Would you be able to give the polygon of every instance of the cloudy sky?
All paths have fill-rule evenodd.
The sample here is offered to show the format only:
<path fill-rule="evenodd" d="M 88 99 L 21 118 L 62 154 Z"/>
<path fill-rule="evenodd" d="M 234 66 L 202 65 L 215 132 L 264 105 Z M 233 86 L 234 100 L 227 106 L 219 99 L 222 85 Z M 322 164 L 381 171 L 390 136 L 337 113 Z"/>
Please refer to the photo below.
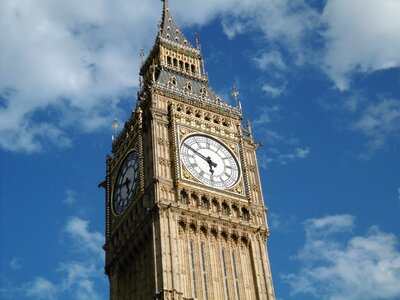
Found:
<path fill-rule="evenodd" d="M 258 153 L 271 233 L 269 251 L 277 299 L 400 299 L 400 0 L 171 0 L 172 14 L 191 42 L 198 32 L 211 85 L 225 101 L 233 103 L 230 93 L 232 86 L 238 87 L 245 117 L 251 119 L 255 138 L 264 144 Z M 0 299 L 107 299 L 108 283 L 103 271 L 104 215 L 104 192 L 96 187 L 105 176 L 105 157 L 110 151 L 113 119 L 126 120 L 136 102 L 141 48 L 147 54 L 155 40 L 162 4 L 159 0 L 82 0 L 0 0 Z"/>

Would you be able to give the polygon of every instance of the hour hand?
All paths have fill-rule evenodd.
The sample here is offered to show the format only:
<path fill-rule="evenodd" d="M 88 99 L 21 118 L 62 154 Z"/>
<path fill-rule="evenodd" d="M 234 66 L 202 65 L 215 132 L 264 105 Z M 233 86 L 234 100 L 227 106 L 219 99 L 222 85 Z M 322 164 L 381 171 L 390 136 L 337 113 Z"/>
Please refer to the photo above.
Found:
<path fill-rule="evenodd" d="M 206 160 L 209 165 L 210 169 L 210 173 L 213 174 L 214 174 L 214 172 L 213 167 L 217 167 L 217 164 L 212 161 L 210 157 L 206 157 L 208 158 Z"/>
<path fill-rule="evenodd" d="M 129 188 L 129 184 L 132 182 L 128 179 L 130 178 L 126 178 L 125 181 L 117 185 L 118 188 L 126 185 L 127 189 Z"/>

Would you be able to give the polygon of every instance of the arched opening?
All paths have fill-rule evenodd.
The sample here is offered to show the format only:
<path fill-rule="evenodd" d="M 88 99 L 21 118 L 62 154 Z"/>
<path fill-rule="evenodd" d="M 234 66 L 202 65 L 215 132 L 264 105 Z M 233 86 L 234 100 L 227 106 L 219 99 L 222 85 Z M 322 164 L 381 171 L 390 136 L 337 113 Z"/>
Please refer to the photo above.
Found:
<path fill-rule="evenodd" d="M 249 209 L 243 208 L 242 209 L 242 219 L 246 221 L 249 221 L 250 219 L 250 214 L 248 210 Z"/>
<path fill-rule="evenodd" d="M 229 213 L 229 207 L 227 203 L 225 201 L 222 205 L 222 209 L 221 211 L 223 215 L 229 215 L 230 211 Z"/>

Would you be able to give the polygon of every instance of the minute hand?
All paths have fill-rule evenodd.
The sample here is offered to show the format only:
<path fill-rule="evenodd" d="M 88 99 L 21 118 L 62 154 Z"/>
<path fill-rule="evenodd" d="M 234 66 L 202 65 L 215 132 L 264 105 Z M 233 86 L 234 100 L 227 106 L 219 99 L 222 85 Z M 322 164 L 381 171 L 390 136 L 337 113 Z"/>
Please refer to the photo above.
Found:
<path fill-rule="evenodd" d="M 190 146 L 186 144 L 183 145 L 187 147 L 187 148 L 191 150 L 197 155 L 208 163 L 208 164 L 214 166 L 212 167 L 217 167 L 217 164 L 212 161 L 210 157 L 206 157 L 199 152 L 194 149 Z"/>

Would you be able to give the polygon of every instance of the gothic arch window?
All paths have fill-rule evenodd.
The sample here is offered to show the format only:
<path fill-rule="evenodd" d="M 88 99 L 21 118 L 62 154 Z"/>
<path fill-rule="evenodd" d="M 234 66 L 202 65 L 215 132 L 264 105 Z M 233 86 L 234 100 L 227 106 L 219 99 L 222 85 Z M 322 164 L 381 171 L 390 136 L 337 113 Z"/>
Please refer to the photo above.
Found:
<path fill-rule="evenodd" d="M 230 122 L 226 119 L 223 119 L 222 121 L 222 125 L 226 127 L 229 127 L 230 126 Z"/>
<path fill-rule="evenodd" d="M 172 65 L 172 58 L 169 56 L 167 56 L 167 63 L 168 65 Z"/>
<path fill-rule="evenodd" d="M 219 209 L 219 204 L 217 200 L 215 199 L 213 199 L 212 202 L 212 210 L 214 213 L 218 213 Z"/>
<path fill-rule="evenodd" d="M 191 67 L 191 72 L 195 74 L 196 73 L 196 69 L 195 65 L 192 64 Z"/>
<path fill-rule="evenodd" d="M 222 248 L 221 252 L 222 256 L 223 272 L 225 286 L 225 290 L 227 299 L 230 299 L 229 288 L 228 275 L 228 271 L 226 259 L 227 259 L 226 255 L 225 248 Z"/>
<path fill-rule="evenodd" d="M 205 299 L 207 300 L 209 299 L 208 294 L 207 277 L 206 262 L 205 251 L 205 247 L 204 243 L 201 243 L 201 266 L 203 278 L 203 282 L 205 295 Z"/>
<path fill-rule="evenodd" d="M 184 204 L 188 204 L 189 200 L 189 198 L 187 192 L 184 190 L 182 190 L 180 194 L 180 202 Z"/>
<path fill-rule="evenodd" d="M 189 63 L 186 62 L 185 65 L 185 71 L 188 72 L 190 71 L 190 67 Z"/>
<path fill-rule="evenodd" d="M 207 91 L 205 87 L 202 87 L 200 90 L 200 94 L 202 97 L 206 97 L 207 95 Z"/>
<path fill-rule="evenodd" d="M 242 219 L 246 221 L 249 221 L 250 219 L 250 214 L 248 210 L 249 209 L 243 208 L 242 209 Z"/>
<path fill-rule="evenodd" d="M 186 86 L 187 89 L 190 93 L 192 90 L 192 85 L 189 81 Z"/>
<path fill-rule="evenodd" d="M 207 210 L 209 209 L 209 200 L 205 197 L 203 196 L 201 199 L 201 208 Z"/>
<path fill-rule="evenodd" d="M 239 216 L 239 208 L 235 205 L 233 205 L 232 208 L 232 212 L 234 217 L 238 218 Z"/>
<path fill-rule="evenodd" d="M 239 238 L 237 234 L 237 232 L 236 234 L 235 232 L 231 234 L 231 239 L 236 243 L 237 243 Z"/>
<path fill-rule="evenodd" d="M 176 86 L 177 85 L 177 81 L 175 77 L 172 77 L 170 81 L 172 85 Z"/>
<path fill-rule="evenodd" d="M 197 298 L 197 279 L 196 275 L 195 258 L 195 253 L 193 243 L 193 241 L 190 241 L 189 247 L 190 253 L 190 262 L 192 277 L 194 294 L 194 298 Z"/>
<path fill-rule="evenodd" d="M 216 238 L 218 237 L 218 233 L 217 229 L 214 228 L 213 227 L 210 231 L 213 237 Z"/>
<path fill-rule="evenodd" d="M 193 206 L 197 206 L 198 202 L 198 196 L 196 194 L 192 193 L 191 196 L 191 201 L 193 205 Z"/>
<path fill-rule="evenodd" d="M 234 274 L 234 279 L 236 290 L 236 296 L 238 300 L 240 300 L 239 285 L 238 275 L 236 259 L 235 251 L 233 251 L 232 254 L 233 270 Z"/>
<path fill-rule="evenodd" d="M 179 66 L 182 71 L 184 69 L 184 65 L 183 61 L 179 60 Z"/>
<path fill-rule="evenodd" d="M 178 62 L 176 58 L 174 58 L 173 61 L 173 66 L 176 67 L 178 66 Z"/>
<path fill-rule="evenodd" d="M 221 211 L 223 215 L 229 215 L 229 207 L 227 203 L 225 201 L 222 205 L 222 207 Z"/>

